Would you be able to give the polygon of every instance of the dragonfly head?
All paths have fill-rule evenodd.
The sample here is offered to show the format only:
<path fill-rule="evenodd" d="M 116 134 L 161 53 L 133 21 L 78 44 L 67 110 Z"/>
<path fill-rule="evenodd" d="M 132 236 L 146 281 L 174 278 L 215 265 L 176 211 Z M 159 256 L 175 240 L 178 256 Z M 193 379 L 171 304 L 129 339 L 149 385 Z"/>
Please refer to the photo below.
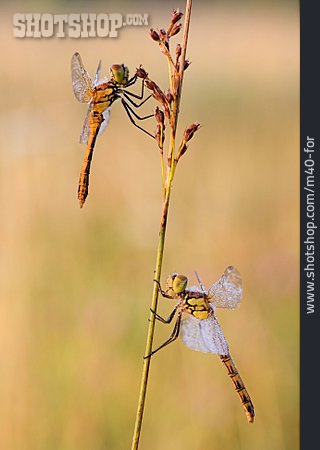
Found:
<path fill-rule="evenodd" d="M 129 72 L 128 67 L 123 64 L 115 64 L 110 67 L 111 74 L 111 80 L 121 85 L 126 85 L 128 81 L 129 77 Z"/>
<path fill-rule="evenodd" d="M 184 292 L 187 286 L 187 284 L 188 280 L 186 276 L 177 274 L 178 273 L 172 273 L 167 279 L 166 286 L 168 291 L 172 290 L 175 294 L 180 294 Z"/>

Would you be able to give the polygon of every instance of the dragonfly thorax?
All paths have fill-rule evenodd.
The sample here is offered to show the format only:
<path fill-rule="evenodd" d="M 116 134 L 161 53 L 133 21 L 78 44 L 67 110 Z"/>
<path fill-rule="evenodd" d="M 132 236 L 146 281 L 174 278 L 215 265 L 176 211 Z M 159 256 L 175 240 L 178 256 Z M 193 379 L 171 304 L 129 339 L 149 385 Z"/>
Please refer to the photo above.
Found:
<path fill-rule="evenodd" d="M 183 302 L 181 305 L 183 311 L 195 317 L 200 320 L 207 319 L 213 312 L 210 304 L 205 296 L 197 296 L 200 294 L 196 292 L 196 296 L 189 296 L 193 294 L 192 292 L 186 292 L 186 294 Z"/>
<path fill-rule="evenodd" d="M 128 83 L 129 77 L 129 72 L 128 67 L 123 64 L 115 64 L 110 67 L 111 76 L 111 81 L 115 82 L 116 84 L 125 85 Z"/>
<path fill-rule="evenodd" d="M 93 104 L 92 112 L 96 111 L 102 114 L 106 109 L 110 107 L 115 100 L 119 97 L 114 86 L 112 82 L 107 82 L 99 85 L 95 87 L 92 93 L 92 106 Z"/>

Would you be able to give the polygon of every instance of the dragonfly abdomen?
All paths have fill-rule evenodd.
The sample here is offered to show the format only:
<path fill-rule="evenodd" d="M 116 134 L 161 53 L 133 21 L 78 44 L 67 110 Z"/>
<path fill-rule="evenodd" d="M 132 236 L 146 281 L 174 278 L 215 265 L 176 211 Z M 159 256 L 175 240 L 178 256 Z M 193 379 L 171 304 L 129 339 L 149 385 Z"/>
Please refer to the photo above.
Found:
<path fill-rule="evenodd" d="M 250 397 L 241 378 L 233 361 L 230 355 L 219 355 L 221 359 L 227 370 L 228 374 L 232 381 L 235 387 L 235 389 L 239 396 L 249 423 L 253 423 L 255 414 L 254 411 L 254 407 Z"/>
<path fill-rule="evenodd" d="M 102 113 L 94 110 L 92 110 L 90 114 L 89 119 L 90 135 L 89 135 L 87 148 L 80 175 L 79 181 L 78 192 L 78 197 L 80 204 L 81 208 L 85 202 L 86 198 L 88 194 L 89 184 L 89 178 L 91 165 L 95 143 L 99 130 L 104 119 Z"/>

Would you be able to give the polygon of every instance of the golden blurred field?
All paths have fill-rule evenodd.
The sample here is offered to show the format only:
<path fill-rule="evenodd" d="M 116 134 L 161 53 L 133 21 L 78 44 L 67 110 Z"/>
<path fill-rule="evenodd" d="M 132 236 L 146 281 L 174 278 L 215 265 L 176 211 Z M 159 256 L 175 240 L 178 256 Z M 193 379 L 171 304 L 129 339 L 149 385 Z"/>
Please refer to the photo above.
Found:
<path fill-rule="evenodd" d="M 87 109 L 73 97 L 70 76 L 70 58 L 78 50 L 91 74 L 102 57 L 105 70 L 111 63 L 124 62 L 133 70 L 141 63 L 161 86 L 167 88 L 165 60 L 147 34 L 148 27 L 123 28 L 118 39 L 13 39 L 12 34 L 12 12 L 43 12 L 31 4 L 13 10 L 3 7 L 0 32 L 2 41 L 0 191 L 1 216 L 0 351 L 0 448 L 6 450 L 119 450 L 130 448 L 141 375 L 161 207 L 160 159 L 154 143 L 130 124 L 119 102 L 113 108 L 109 128 L 98 141 L 94 157 L 89 197 L 82 211 L 75 196 L 84 149 L 77 141 Z M 179 341 L 157 355 L 152 363 L 140 450 L 298 450 L 299 414 L 298 207 L 298 4 L 294 2 L 277 5 L 202 3 L 194 1 L 188 55 L 193 62 L 185 76 L 180 129 L 196 120 L 203 124 L 177 170 L 171 203 L 162 279 L 172 271 L 188 274 L 193 285 L 197 269 L 207 287 L 231 264 L 237 267 L 244 280 L 244 302 L 238 311 L 223 311 L 218 314 L 233 356 L 256 408 L 256 423 L 248 425 L 241 406 L 219 358 L 191 351 Z M 173 5 L 183 7 L 183 1 L 167 4 L 135 2 L 135 6 L 90 5 L 90 12 L 149 12 L 151 26 L 166 26 Z M 159 325 L 156 329 L 156 346 L 170 334 L 170 328 Z M 173 305 L 162 299 L 159 312 L 165 316 Z M 61 6 L 42 7 L 44 12 L 64 12 Z M 89 10 L 80 3 L 71 10 L 84 13 Z"/>

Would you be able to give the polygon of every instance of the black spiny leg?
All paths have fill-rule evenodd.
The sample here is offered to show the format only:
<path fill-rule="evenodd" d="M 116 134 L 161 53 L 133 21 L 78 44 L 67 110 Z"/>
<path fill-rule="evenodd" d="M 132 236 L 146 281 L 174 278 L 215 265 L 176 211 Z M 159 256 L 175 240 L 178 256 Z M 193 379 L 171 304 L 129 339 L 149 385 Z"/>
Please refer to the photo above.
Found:
<path fill-rule="evenodd" d="M 133 101 L 130 97 L 131 96 L 133 97 L 141 100 L 142 99 L 141 97 L 130 92 L 123 91 L 122 93 L 127 100 L 134 106 L 137 108 L 141 107 L 144 103 L 152 97 L 152 93 L 141 102 L 138 104 Z"/>
<path fill-rule="evenodd" d="M 163 343 L 162 345 L 155 350 L 154 350 L 148 355 L 143 358 L 146 359 L 150 357 L 161 349 L 168 345 L 178 338 L 180 332 L 181 322 L 181 312 L 180 312 L 171 335 L 168 340 Z"/>
<path fill-rule="evenodd" d="M 153 281 L 158 284 L 158 289 L 162 296 L 165 298 L 173 299 L 173 297 L 165 292 L 162 288 L 160 282 L 158 280 L 154 279 Z"/>
<path fill-rule="evenodd" d="M 126 83 L 125 87 L 128 87 L 134 84 L 137 80 L 137 74 L 135 74 L 132 78 L 128 80 L 127 85 Z"/>
<path fill-rule="evenodd" d="M 145 80 L 142 80 L 141 91 L 140 95 L 132 93 L 132 92 L 124 90 L 122 92 L 131 96 L 138 99 L 142 100 L 143 96 L 144 96 L 144 92 Z M 149 98 L 153 95 L 151 94 L 146 98 Z M 132 82 L 131 86 L 133 84 Z M 127 84 L 126 88 L 128 86 Z M 130 84 L 129 85 L 130 87 Z"/>
<path fill-rule="evenodd" d="M 154 139 L 156 137 L 143 128 L 141 126 L 137 125 L 133 118 L 131 114 L 132 114 L 139 120 L 144 120 L 150 118 L 154 116 L 153 114 L 144 117 L 140 117 L 128 104 L 124 99 L 121 99 L 121 101 L 123 105 L 130 120 L 133 124 L 135 126 L 141 130 Z"/>
<path fill-rule="evenodd" d="M 167 319 L 165 319 L 155 312 L 154 310 L 150 308 L 151 313 L 152 312 L 156 319 L 163 323 L 168 324 L 170 324 L 176 312 L 178 305 L 177 305 L 170 314 Z"/>

